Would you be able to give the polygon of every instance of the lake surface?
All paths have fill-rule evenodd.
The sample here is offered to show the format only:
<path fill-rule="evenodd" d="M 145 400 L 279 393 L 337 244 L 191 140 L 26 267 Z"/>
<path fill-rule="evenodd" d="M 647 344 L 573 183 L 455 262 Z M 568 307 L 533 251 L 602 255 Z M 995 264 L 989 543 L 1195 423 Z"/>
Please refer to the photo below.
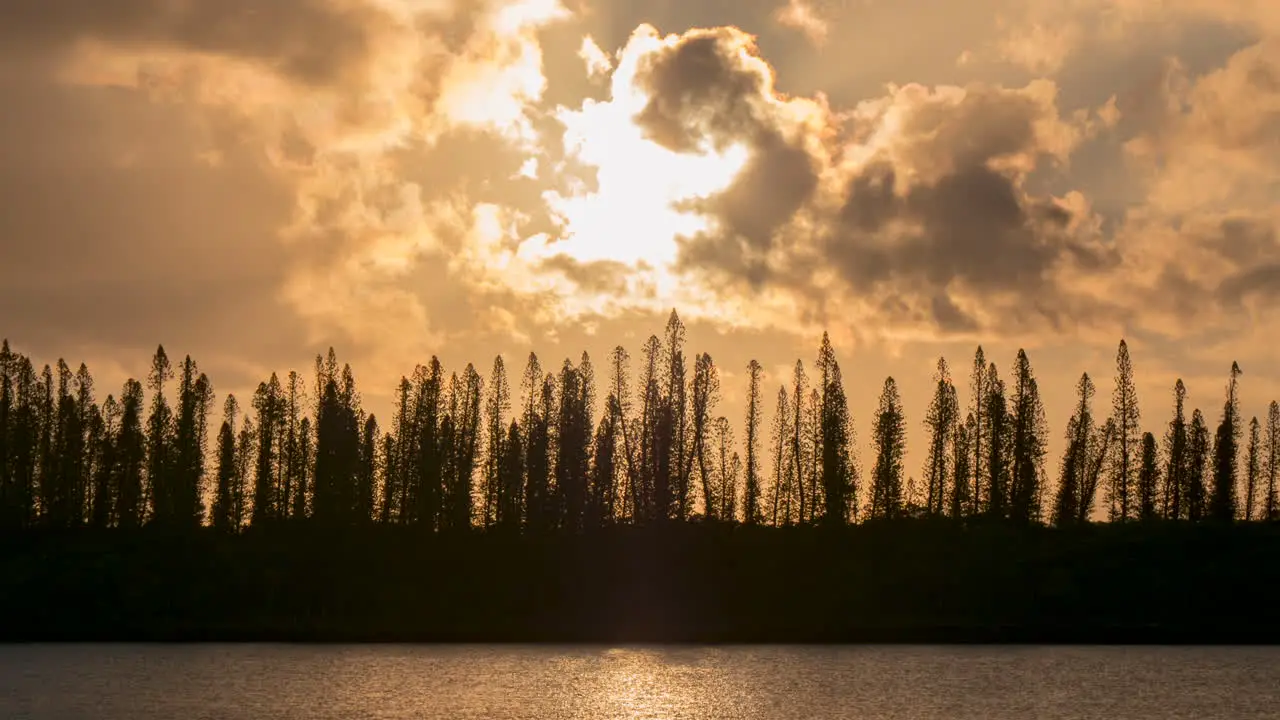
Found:
<path fill-rule="evenodd" d="M 1243 719 L 1280 717 L 1280 648 L 972 647 L 641 647 L 614 649 L 580 646 L 29 645 L 0 647 L 0 718 L 140 720 L 377 718 L 603 720 L 618 718 L 682 719 L 757 718 L 957 719 L 1100 718 L 1115 720 L 1188 718 Z"/>

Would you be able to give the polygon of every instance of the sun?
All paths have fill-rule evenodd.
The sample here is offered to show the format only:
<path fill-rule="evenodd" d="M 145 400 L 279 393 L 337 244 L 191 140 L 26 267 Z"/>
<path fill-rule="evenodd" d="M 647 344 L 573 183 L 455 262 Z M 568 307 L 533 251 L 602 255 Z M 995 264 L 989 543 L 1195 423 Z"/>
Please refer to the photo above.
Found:
<path fill-rule="evenodd" d="M 675 209 L 679 202 L 712 196 L 728 187 L 750 158 L 747 146 L 740 144 L 698 154 L 674 152 L 647 138 L 634 120 L 650 99 L 635 84 L 638 61 L 667 42 L 651 26 L 641 26 L 619 54 L 619 63 L 612 76 L 610 100 L 602 102 L 587 100 L 580 109 L 559 108 L 556 116 L 565 126 L 564 143 L 567 156 L 597 171 L 597 188 L 568 194 L 549 192 L 543 197 L 563 229 L 563 240 L 548 247 L 584 262 L 608 260 L 660 270 L 670 267 L 677 258 L 678 238 L 707 230 L 710 221 L 696 213 Z"/>

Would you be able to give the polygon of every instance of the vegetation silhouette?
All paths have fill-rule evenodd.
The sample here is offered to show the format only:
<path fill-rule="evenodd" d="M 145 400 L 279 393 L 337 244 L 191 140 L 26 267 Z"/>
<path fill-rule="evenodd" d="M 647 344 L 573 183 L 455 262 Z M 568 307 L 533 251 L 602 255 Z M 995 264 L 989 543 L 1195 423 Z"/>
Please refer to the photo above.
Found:
<path fill-rule="evenodd" d="M 473 365 L 448 373 L 434 357 L 397 385 L 393 417 L 384 425 L 362 409 L 354 374 L 332 351 L 316 359 L 311 388 L 296 371 L 261 382 L 247 409 L 229 394 L 213 430 L 214 386 L 189 356 L 175 367 L 160 346 L 144 384 L 131 379 L 99 404 L 88 367 L 37 366 L 5 341 L 0 352 L 0 632 L 0 639 L 631 640 L 792 641 L 901 640 L 1277 641 L 1280 624 L 1271 614 L 1230 611 L 1279 581 L 1280 405 L 1273 401 L 1264 422 L 1239 416 L 1239 366 L 1231 365 L 1219 424 L 1213 433 L 1199 408 L 1187 413 L 1185 384 L 1174 383 L 1172 418 L 1159 434 L 1143 431 L 1127 345 L 1119 343 L 1110 414 L 1095 415 L 1093 379 L 1081 376 L 1053 486 L 1049 483 L 1048 426 L 1031 360 L 1020 349 L 1005 379 L 979 346 L 974 355 L 966 412 L 945 359 L 939 359 L 925 418 L 928 442 L 919 483 L 904 468 L 907 423 L 895 378 L 888 378 L 869 426 L 872 455 L 864 478 L 838 359 L 825 333 L 813 366 L 797 360 L 789 383 L 778 387 L 771 427 L 763 428 L 763 368 L 753 359 L 747 368 L 741 446 L 731 420 L 716 413 L 724 388 L 709 354 L 686 355 L 684 326 L 673 310 L 663 333 L 643 344 L 634 383 L 629 352 L 619 346 L 608 357 L 602 382 L 587 354 L 551 373 L 531 353 L 514 392 L 501 356 L 484 379 Z"/>

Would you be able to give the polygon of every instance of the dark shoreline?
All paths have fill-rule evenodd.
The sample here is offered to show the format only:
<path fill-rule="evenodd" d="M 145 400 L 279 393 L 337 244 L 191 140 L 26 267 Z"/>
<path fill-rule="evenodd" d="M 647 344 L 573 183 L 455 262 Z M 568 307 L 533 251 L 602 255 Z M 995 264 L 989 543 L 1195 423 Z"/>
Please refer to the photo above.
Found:
<path fill-rule="evenodd" d="M 1280 617 L 1271 610 L 1280 584 L 1280 527 L 1272 525 L 1101 525 L 1065 531 L 994 523 L 961 525 L 943 521 L 898 521 L 838 529 L 678 525 L 644 528 L 621 527 L 577 536 L 432 535 L 397 527 L 332 530 L 311 526 L 281 527 L 242 534 L 88 531 L 0 536 L 0 642 L 572 643 L 577 644 L 1086 644 L 1237 645 L 1280 644 Z"/>

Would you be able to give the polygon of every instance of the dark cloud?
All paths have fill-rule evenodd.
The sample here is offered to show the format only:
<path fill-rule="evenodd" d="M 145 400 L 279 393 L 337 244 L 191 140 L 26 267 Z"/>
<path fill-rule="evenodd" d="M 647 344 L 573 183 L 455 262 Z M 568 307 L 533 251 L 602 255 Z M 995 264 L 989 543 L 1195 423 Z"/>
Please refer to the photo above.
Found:
<path fill-rule="evenodd" d="M 557 254 L 541 261 L 539 269 L 561 273 L 568 280 L 587 292 L 611 295 L 621 294 L 626 291 L 628 278 L 636 269 L 620 262 L 605 260 L 583 262 L 564 254 Z"/>
<path fill-rule="evenodd" d="M 1113 251 L 1075 230 L 1075 213 L 1051 197 L 1031 195 L 1024 186 L 1025 171 L 1071 146 L 1071 130 L 1059 122 L 1050 85 L 1040 82 L 1018 91 L 980 86 L 929 91 L 916 86 L 898 89 L 878 115 L 846 133 L 879 144 L 870 159 L 844 178 L 837 202 L 818 202 L 821 173 L 834 173 L 835 156 L 825 161 L 814 155 L 823 138 L 785 137 L 779 114 L 769 114 L 771 81 L 761 61 L 738 48 L 750 48 L 734 30 L 693 31 L 649 62 L 640 84 L 653 97 L 636 121 L 672 150 L 693 151 L 707 140 L 746 143 L 751 159 L 729 189 L 686 206 L 713 219 L 713 230 L 681 241 L 679 265 L 725 289 L 737 284 L 753 292 L 769 286 L 790 290 L 821 305 L 840 302 L 815 281 L 815 273 L 836 274 L 845 291 L 873 303 L 884 316 L 929 324 L 945 331 L 972 331 L 978 323 L 948 295 L 958 286 L 978 299 L 1007 292 L 1035 296 L 1038 302 L 1009 308 L 1000 322 L 1060 322 L 1058 307 L 1080 308 L 1054 276 L 1063 264 L 1098 271 L 1118 262 Z"/>
<path fill-rule="evenodd" d="M 0 48 L 57 53 L 84 39 L 148 49 L 166 48 L 230 56 L 265 63 L 294 78 L 315 83 L 328 82 L 358 67 L 375 46 L 375 33 L 389 26 L 389 18 L 365 0 L 126 0 L 8 0 L 0 5 Z"/>
<path fill-rule="evenodd" d="M 750 38 L 735 28 L 721 27 L 716 29 L 690 31 L 675 44 L 643 58 L 636 77 L 637 86 L 651 98 L 635 120 L 651 140 L 675 152 L 701 152 L 709 146 L 720 149 L 760 132 L 763 121 L 759 104 L 769 84 L 766 67 L 757 58 L 753 64 L 745 61 L 739 49 L 751 46 Z"/>

